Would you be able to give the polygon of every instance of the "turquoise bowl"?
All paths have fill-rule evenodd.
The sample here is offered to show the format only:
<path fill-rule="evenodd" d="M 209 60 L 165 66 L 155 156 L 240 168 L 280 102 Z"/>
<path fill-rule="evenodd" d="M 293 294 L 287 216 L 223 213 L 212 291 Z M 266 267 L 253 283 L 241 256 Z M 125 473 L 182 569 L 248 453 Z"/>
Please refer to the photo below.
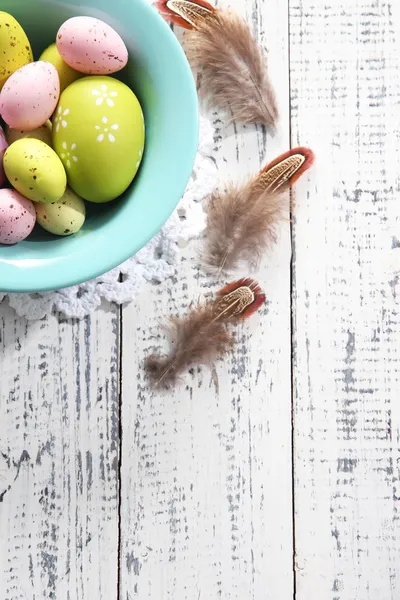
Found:
<path fill-rule="evenodd" d="M 0 9 L 11 14 L 20 22 L 30 39 L 36 60 L 45 48 L 55 40 L 58 29 L 65 20 L 73 16 L 86 15 L 102 19 L 117 30 L 124 40 L 130 53 L 130 62 L 119 77 L 135 91 L 143 107 L 146 124 L 146 145 L 144 158 L 139 173 L 126 193 L 117 201 L 101 206 L 88 204 L 88 217 L 84 227 L 79 233 L 67 238 L 56 238 L 37 227 L 27 240 L 14 246 L 0 246 L 0 292 L 36 292 L 54 290 L 74 285 L 101 275 L 131 257 L 156 234 L 174 210 L 189 180 L 197 149 L 198 139 L 198 104 L 194 80 L 185 56 L 173 33 L 147 0 L 34 0 L 2 0 Z"/>

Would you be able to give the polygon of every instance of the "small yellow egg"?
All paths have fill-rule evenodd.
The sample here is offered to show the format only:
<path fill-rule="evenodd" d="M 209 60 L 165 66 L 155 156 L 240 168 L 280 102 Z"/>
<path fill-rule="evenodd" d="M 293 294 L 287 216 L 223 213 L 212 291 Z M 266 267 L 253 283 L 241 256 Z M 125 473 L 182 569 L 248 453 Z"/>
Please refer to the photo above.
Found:
<path fill-rule="evenodd" d="M 37 222 L 47 231 L 55 235 L 61 236 L 65 236 L 73 234 L 79 231 L 85 222 L 86 213 L 85 204 L 83 200 L 68 187 L 61 199 L 57 202 L 46 204 L 35 204 L 37 218 Z"/>
<path fill-rule="evenodd" d="M 78 79 L 84 76 L 84 74 L 77 71 L 70 67 L 62 58 L 59 52 L 55 43 L 52 43 L 43 53 L 38 60 L 50 62 L 56 69 L 58 73 L 60 81 L 60 92 L 62 92 L 71 84 Z"/>
<path fill-rule="evenodd" d="M 4 11 L 0 11 L 0 92 L 5 83 L 10 76 L 21 67 L 33 62 L 33 57 L 30 43 L 23 29 L 16 19 Z"/>
<path fill-rule="evenodd" d="M 6 127 L 6 138 L 9 144 L 11 144 L 18 140 L 26 138 L 32 138 L 37 139 L 43 142 L 52 147 L 52 124 L 49 119 L 44 125 L 34 130 L 30 131 L 22 131 Z"/>
<path fill-rule="evenodd" d="M 53 149 L 39 139 L 25 138 L 16 141 L 8 147 L 4 155 L 4 169 L 7 177 L 12 186 L 24 196 L 35 202 L 49 203 L 59 201 L 65 192 L 67 182 L 65 170 L 61 161 Z"/>

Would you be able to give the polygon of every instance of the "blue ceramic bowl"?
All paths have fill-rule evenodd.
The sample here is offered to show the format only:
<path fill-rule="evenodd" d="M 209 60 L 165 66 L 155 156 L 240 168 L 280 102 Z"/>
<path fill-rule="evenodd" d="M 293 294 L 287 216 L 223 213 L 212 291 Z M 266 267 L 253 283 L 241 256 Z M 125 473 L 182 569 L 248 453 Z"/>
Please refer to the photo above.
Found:
<path fill-rule="evenodd" d="M 65 238 L 54 237 L 37 227 L 28 239 L 16 246 L 0 246 L 0 292 L 36 292 L 67 287 L 98 276 L 120 264 L 134 254 L 153 237 L 172 213 L 185 189 L 192 169 L 198 142 L 198 110 L 196 89 L 190 69 L 184 54 L 174 35 L 153 7 L 145 0 L 23 0 L 2 0 L 0 9 L 14 16 L 24 28 L 31 42 L 36 59 L 45 48 L 55 40 L 57 30 L 64 21 L 72 16 L 87 15 L 102 19 L 117 30 L 124 40 L 130 53 L 129 64 L 119 77 L 133 89 L 141 101 L 145 116 L 147 138 L 144 158 L 139 172 L 132 185 L 120 200 L 104 205 L 88 205 L 88 217 L 84 227 L 78 234 Z"/>

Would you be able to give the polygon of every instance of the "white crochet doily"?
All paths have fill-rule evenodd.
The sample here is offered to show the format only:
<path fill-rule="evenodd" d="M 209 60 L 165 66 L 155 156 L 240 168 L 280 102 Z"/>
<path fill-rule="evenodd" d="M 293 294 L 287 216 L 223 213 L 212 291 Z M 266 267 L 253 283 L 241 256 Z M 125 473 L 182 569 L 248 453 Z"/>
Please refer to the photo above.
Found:
<path fill-rule="evenodd" d="M 71 318 L 82 318 L 96 310 L 101 305 L 102 299 L 120 304 L 132 301 L 141 289 L 145 281 L 161 282 L 176 274 L 180 253 L 180 246 L 201 234 L 205 227 L 205 215 L 201 201 L 212 192 L 217 183 L 217 172 L 212 156 L 214 151 L 214 128 L 209 120 L 202 117 L 200 123 L 199 147 L 189 184 L 176 210 L 159 233 L 138 253 L 120 266 L 98 278 L 73 287 L 47 293 L 35 294 L 0 294 L 0 301 L 7 301 L 17 314 L 31 320 L 41 319 L 53 311 L 60 312 Z"/>

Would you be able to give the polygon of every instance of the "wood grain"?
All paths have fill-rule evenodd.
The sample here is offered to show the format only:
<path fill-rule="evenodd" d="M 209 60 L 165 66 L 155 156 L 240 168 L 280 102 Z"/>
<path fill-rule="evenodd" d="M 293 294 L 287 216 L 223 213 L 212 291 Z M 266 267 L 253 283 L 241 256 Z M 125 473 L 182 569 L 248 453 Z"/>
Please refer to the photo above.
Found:
<path fill-rule="evenodd" d="M 19 318 L 4 304 L 0 304 L 0 402 L 1 424 L 0 453 L 2 460 L 0 467 L 0 600 L 79 600 L 93 598 L 112 600 L 117 598 L 118 528 L 118 466 L 119 456 L 118 369 L 119 311 L 106 306 L 94 316 L 83 321 L 70 323 L 52 316 L 43 321 L 29 323 Z"/>
<path fill-rule="evenodd" d="M 389 275 L 386 268 L 395 242 L 394 231 L 400 223 L 399 184 L 399 112 L 400 90 L 398 48 L 400 28 L 400 15 L 396 1 L 352 0 L 342 3 L 323 0 L 290 0 L 292 141 L 308 144 L 317 151 L 318 165 L 315 178 L 298 207 L 294 229 L 294 381 L 296 582 L 298 600 L 359 600 L 399 598 L 400 592 L 399 568 L 400 550 L 399 499 L 400 373 L 400 316 L 395 291 L 396 276 Z"/>
<path fill-rule="evenodd" d="M 291 494 L 290 277 L 289 226 L 283 228 L 279 244 L 265 260 L 258 276 L 270 300 L 262 313 L 238 329 L 238 346 L 228 361 L 216 363 L 212 371 L 195 368 L 186 375 L 180 388 L 170 394 L 150 393 L 143 372 L 143 357 L 166 343 L 158 325 L 169 314 L 183 314 L 192 300 L 217 289 L 198 269 L 198 258 L 193 247 L 186 249 L 184 261 L 176 279 L 147 290 L 136 304 L 125 308 L 123 314 L 123 371 L 121 501 L 121 599 L 166 600 L 229 599 L 288 600 L 293 594 Z M 221 180 L 259 170 L 261 163 L 288 148 L 288 9 L 278 0 L 264 2 L 250 1 L 245 4 L 238 0 L 230 5 L 249 19 L 263 44 L 271 48 L 271 76 L 276 85 L 282 112 L 281 133 L 274 139 L 253 128 L 227 128 L 229 116 L 215 115 L 217 129 L 216 144 L 221 146 L 217 161 Z"/>

